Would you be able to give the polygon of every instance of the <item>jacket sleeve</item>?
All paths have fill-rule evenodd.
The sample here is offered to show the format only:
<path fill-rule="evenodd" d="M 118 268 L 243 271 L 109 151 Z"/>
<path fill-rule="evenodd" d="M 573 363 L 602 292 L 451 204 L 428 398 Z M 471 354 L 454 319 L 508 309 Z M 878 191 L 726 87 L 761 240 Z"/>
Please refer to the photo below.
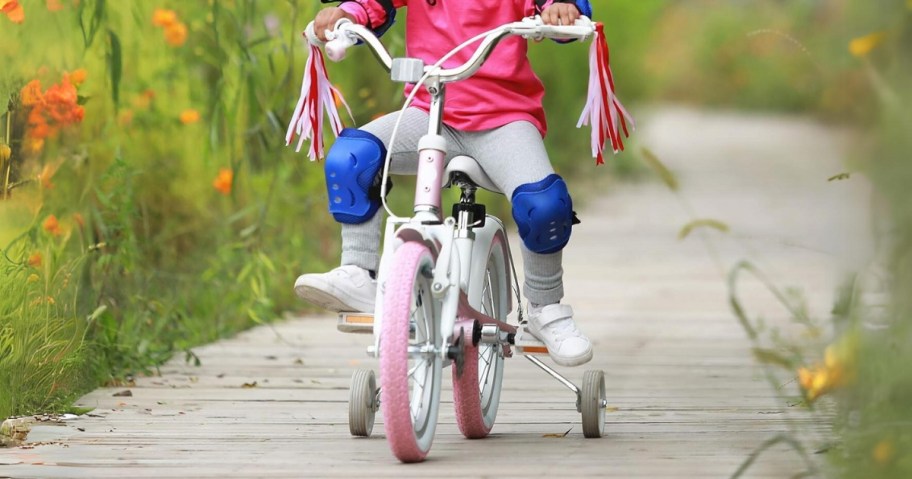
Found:
<path fill-rule="evenodd" d="M 406 5 L 409 0 L 343 0 L 340 6 L 343 10 L 355 17 L 357 22 L 362 24 L 373 30 L 379 36 L 383 35 L 394 23 L 396 14 L 396 9 Z"/>

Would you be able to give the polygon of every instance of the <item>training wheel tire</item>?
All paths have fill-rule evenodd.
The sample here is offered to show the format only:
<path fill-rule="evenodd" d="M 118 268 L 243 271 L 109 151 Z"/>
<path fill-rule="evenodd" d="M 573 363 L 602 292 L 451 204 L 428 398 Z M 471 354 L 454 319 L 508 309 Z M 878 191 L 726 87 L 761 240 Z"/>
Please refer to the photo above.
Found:
<path fill-rule="evenodd" d="M 351 383 L 349 406 L 349 426 L 351 435 L 359 437 L 370 437 L 374 423 L 375 414 L 378 409 L 376 378 L 374 372 L 369 369 L 359 369 L 354 372 Z"/>
<path fill-rule="evenodd" d="M 604 374 L 602 370 L 587 370 L 584 375 L 580 395 L 580 409 L 582 417 L 583 434 L 587 438 L 599 438 L 604 435 L 605 427 L 605 408 L 607 401 Z"/>

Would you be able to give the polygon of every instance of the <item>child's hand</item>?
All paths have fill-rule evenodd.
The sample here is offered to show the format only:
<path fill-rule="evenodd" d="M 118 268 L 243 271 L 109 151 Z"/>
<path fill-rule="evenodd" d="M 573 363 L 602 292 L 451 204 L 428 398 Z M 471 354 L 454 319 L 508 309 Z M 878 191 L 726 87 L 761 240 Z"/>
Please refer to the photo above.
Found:
<path fill-rule="evenodd" d="M 554 3 L 541 13 L 541 17 L 545 25 L 558 25 L 569 26 L 574 24 L 574 23 L 581 15 L 575 4 L 569 3 Z"/>
<path fill-rule="evenodd" d="M 331 7 L 321 10 L 314 19 L 314 32 L 320 41 L 326 42 L 325 31 L 333 29 L 337 21 L 345 17 L 355 23 L 355 18 L 338 7 Z"/>

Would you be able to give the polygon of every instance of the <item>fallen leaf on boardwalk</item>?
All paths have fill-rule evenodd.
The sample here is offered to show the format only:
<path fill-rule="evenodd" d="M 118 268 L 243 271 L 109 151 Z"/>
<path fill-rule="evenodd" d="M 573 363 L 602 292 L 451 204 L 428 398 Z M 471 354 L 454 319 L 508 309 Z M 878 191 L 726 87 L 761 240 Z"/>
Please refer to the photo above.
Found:
<path fill-rule="evenodd" d="M 241 387 L 245 389 L 253 388 L 257 387 L 257 382 L 255 381 L 251 382 L 242 384 L 242 386 Z"/>
<path fill-rule="evenodd" d="M 605 409 L 606 413 L 616 412 L 620 409 L 618 407 L 608 406 L 606 406 Z"/>
<path fill-rule="evenodd" d="M 293 364 L 298 365 L 304 365 L 304 361 L 300 358 L 297 358 L 293 363 Z"/>
<path fill-rule="evenodd" d="M 111 396 L 116 397 L 132 397 L 133 395 L 131 390 L 128 389 L 118 392 L 115 393 Z"/>
<path fill-rule="evenodd" d="M 548 438 L 563 438 L 567 436 L 572 429 L 572 427 L 563 433 L 555 433 L 545 434 L 541 437 Z"/>
<path fill-rule="evenodd" d="M 197 383 L 199 380 L 200 379 L 196 376 L 190 376 L 189 379 L 190 382 L 193 383 Z"/>
<path fill-rule="evenodd" d="M 850 173 L 841 173 L 828 178 L 828 182 L 838 181 L 850 179 L 851 175 Z"/>
<path fill-rule="evenodd" d="M 712 219 L 696 219 L 685 225 L 680 231 L 678 235 L 678 239 L 681 240 L 685 239 L 695 228 L 706 227 L 713 228 L 723 233 L 729 233 L 729 227 L 724 223 L 720 221 Z"/>

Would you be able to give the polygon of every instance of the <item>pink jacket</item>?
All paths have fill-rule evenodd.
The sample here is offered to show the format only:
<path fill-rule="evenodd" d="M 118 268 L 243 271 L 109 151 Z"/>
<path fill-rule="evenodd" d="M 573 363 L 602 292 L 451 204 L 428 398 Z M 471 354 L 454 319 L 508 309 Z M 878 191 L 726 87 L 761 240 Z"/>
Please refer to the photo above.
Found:
<path fill-rule="evenodd" d="M 527 41 L 519 37 L 508 37 L 499 43 L 481 69 L 469 79 L 447 85 L 444 122 L 455 129 L 469 131 L 487 130 L 517 121 L 527 121 L 535 125 L 544 138 L 547 128 L 542 102 L 544 91 L 543 84 L 533 71 L 527 56 Z M 407 56 L 421 59 L 427 64 L 435 63 L 453 48 L 468 39 L 505 23 L 516 21 L 538 13 L 553 1 L 528 0 L 392 0 L 392 5 L 397 8 L 407 6 L 406 42 Z M 386 11 L 378 0 L 355 0 L 342 3 L 341 8 L 354 17 L 358 23 L 375 29 L 387 21 Z M 477 43 L 458 53 L 445 64 L 445 69 L 465 63 L 477 47 Z M 427 111 L 429 107 L 429 94 L 423 90 L 417 94 L 414 105 Z M 409 84 L 404 91 L 409 94 L 414 85 Z"/>

